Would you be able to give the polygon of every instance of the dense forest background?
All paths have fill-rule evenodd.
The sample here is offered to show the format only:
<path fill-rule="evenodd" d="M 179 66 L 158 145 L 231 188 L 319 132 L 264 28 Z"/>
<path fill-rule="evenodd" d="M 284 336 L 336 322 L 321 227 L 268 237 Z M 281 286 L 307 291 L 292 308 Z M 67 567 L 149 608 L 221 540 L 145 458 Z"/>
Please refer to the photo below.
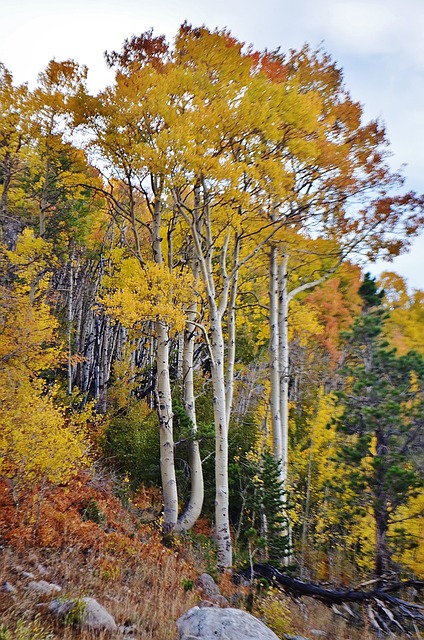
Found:
<path fill-rule="evenodd" d="M 422 228 L 424 197 L 402 191 L 402 176 L 390 170 L 388 142 L 381 122 L 364 122 L 361 106 L 350 97 L 339 68 L 324 51 L 259 52 L 247 49 L 227 32 L 182 25 L 173 46 L 151 32 L 126 40 L 121 51 L 106 53 L 106 63 L 115 70 L 115 83 L 94 96 L 85 87 L 87 69 L 71 61 L 51 61 L 34 89 L 15 85 L 10 71 L 0 66 L 0 220 L 1 224 L 0 381 L 0 472 L 4 497 L 13 505 L 13 518 L 1 526 L 10 533 L 29 523 L 33 537 L 41 534 L 43 506 L 54 487 L 72 492 L 88 469 L 112 469 L 124 499 L 134 500 L 143 487 L 162 488 L 155 521 L 168 538 L 207 529 L 213 565 L 220 569 L 267 561 L 308 578 L 344 583 L 363 575 L 410 577 L 423 574 L 424 291 L 409 291 L 405 280 L 388 270 L 377 282 L 357 265 L 399 254 Z"/>

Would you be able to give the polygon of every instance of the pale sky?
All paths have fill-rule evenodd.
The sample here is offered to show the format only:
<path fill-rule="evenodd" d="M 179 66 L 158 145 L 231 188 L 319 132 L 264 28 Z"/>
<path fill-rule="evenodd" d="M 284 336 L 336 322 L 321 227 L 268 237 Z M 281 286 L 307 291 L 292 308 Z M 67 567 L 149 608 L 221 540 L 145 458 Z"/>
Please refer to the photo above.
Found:
<path fill-rule="evenodd" d="M 210 28 L 228 27 L 236 38 L 260 49 L 299 49 L 306 41 L 314 48 L 321 44 L 344 70 L 346 84 L 354 98 L 364 105 L 367 119 L 379 117 L 386 125 L 393 154 L 392 165 L 395 170 L 405 163 L 406 188 L 424 192 L 424 0 L 208 0 L 102 0 L 0 0 L 3 32 L 0 41 L 0 59 L 13 74 L 17 83 L 27 81 L 33 85 L 39 72 L 45 68 L 50 59 L 63 60 L 71 58 L 89 67 L 89 87 L 96 91 L 112 80 L 102 57 L 105 50 L 119 50 L 124 39 L 153 27 L 156 34 L 164 33 L 171 42 L 184 19 L 195 26 L 203 24 Z M 411 287 L 424 289 L 424 232 L 415 242 L 411 252 L 396 259 L 393 263 L 370 268 L 376 274 L 383 269 L 394 270 L 406 278 Z"/>

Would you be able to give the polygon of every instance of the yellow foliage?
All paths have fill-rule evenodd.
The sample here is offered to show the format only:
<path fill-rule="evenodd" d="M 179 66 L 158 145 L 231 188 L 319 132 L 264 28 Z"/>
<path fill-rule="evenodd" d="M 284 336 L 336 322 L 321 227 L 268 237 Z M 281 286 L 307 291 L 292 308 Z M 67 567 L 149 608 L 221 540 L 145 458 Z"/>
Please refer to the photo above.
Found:
<path fill-rule="evenodd" d="M 403 550 L 401 547 L 394 557 L 394 560 L 399 562 L 413 571 L 417 576 L 424 576 L 424 492 L 421 492 L 417 497 L 410 500 L 408 504 L 401 507 L 398 511 L 396 516 L 397 524 L 392 524 L 389 530 L 389 535 L 396 535 L 396 529 L 402 527 L 406 529 L 408 533 L 412 538 L 413 546 L 408 545 Z"/>
<path fill-rule="evenodd" d="M 85 461 L 86 445 L 83 430 L 74 430 L 67 420 L 63 408 L 54 406 L 55 394 L 54 390 L 48 392 L 44 381 L 27 379 L 19 380 L 13 386 L 9 377 L 3 374 L 0 378 L 0 419 L 2 426 L 0 438 L 0 475 L 13 480 L 18 485 L 39 480 L 43 477 L 52 482 L 62 482 L 67 480 L 75 470 L 75 463 Z"/>
<path fill-rule="evenodd" d="M 46 382 L 38 377 L 41 372 L 55 369 L 63 356 L 61 346 L 57 341 L 56 332 L 58 324 L 42 296 L 46 286 L 45 276 L 39 276 L 46 271 L 50 257 L 50 246 L 43 240 L 35 237 L 27 230 L 19 237 L 15 252 L 7 252 L 10 263 L 17 269 L 18 279 L 13 290 L 2 286 L 0 306 L 0 422 L 2 426 L 0 437 L 0 475 L 12 481 L 15 487 L 44 478 L 52 482 L 61 482 L 69 478 L 77 463 L 84 460 L 87 447 L 83 426 L 86 416 L 80 416 L 74 419 L 58 401 L 58 389 L 53 386 L 49 388 Z"/>
<path fill-rule="evenodd" d="M 104 293 L 100 299 L 110 315 L 128 328 L 147 320 L 158 320 L 165 323 L 175 332 L 183 330 L 185 323 L 185 317 L 184 308 L 190 304 L 195 294 L 193 290 L 194 282 L 191 274 L 177 274 L 169 270 L 166 265 L 148 262 L 143 268 L 135 257 L 123 257 L 121 249 L 112 251 L 112 261 L 115 267 L 111 274 L 104 277 L 103 284 Z"/>
<path fill-rule="evenodd" d="M 10 376 L 11 371 L 34 374 L 50 367 L 56 367 L 61 358 L 61 347 L 54 342 L 57 325 L 57 320 L 52 316 L 46 303 L 39 300 L 31 302 L 29 296 L 24 293 L 12 292 L 3 287 L 1 291 L 0 312 L 0 373 L 6 366 Z"/>
<path fill-rule="evenodd" d="M 30 293 L 33 298 L 37 290 L 38 295 L 47 289 L 48 280 L 54 266 L 53 247 L 47 242 L 40 237 L 36 238 L 33 231 L 29 228 L 25 228 L 18 238 L 15 250 L 6 252 L 7 258 L 11 264 L 15 266 L 19 281 L 15 288 L 15 293 Z"/>
<path fill-rule="evenodd" d="M 311 336 L 315 336 L 322 333 L 322 325 L 318 322 L 317 312 L 312 307 L 297 299 L 293 298 L 290 303 L 289 339 L 292 340 L 295 338 L 299 341 L 300 346 L 306 346 L 310 343 Z"/>
<path fill-rule="evenodd" d="M 346 538 L 347 545 L 354 549 L 358 549 L 358 553 L 355 553 L 355 563 L 359 569 L 365 572 L 369 572 L 373 570 L 375 565 L 375 555 L 376 533 L 375 520 L 374 516 L 369 509 L 364 516 L 356 518 L 354 522 L 351 530 Z"/>
<path fill-rule="evenodd" d="M 379 284 L 383 287 L 386 294 L 383 303 L 390 313 L 384 325 L 385 333 L 391 343 L 401 356 L 410 350 L 414 350 L 424 355 L 424 291 L 416 290 L 409 294 L 405 280 L 400 276 L 392 272 L 384 272 L 379 279 Z"/>
<path fill-rule="evenodd" d="M 291 623 L 291 612 L 279 590 L 271 587 L 263 596 L 256 601 L 253 613 L 259 616 L 263 621 L 278 637 L 282 638 L 292 630 Z"/>
<path fill-rule="evenodd" d="M 307 473 L 307 468 L 311 460 L 313 462 L 314 476 L 312 480 L 313 489 L 318 491 L 322 490 L 328 480 L 335 471 L 335 465 L 332 461 L 337 447 L 335 426 L 332 423 L 332 419 L 336 414 L 336 397 L 332 394 L 327 394 L 321 389 L 318 397 L 316 406 L 309 408 L 306 420 L 305 429 L 309 432 L 310 444 L 308 448 L 295 452 L 296 470 L 302 475 Z"/>

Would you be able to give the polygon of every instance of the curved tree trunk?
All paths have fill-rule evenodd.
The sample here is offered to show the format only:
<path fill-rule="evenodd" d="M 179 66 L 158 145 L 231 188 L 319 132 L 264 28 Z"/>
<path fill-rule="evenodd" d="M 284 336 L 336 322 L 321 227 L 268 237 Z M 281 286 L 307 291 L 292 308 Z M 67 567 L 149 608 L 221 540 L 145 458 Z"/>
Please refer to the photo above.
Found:
<path fill-rule="evenodd" d="M 193 366 L 194 354 L 194 344 L 196 332 L 196 328 L 194 323 L 197 309 L 197 304 L 193 303 L 188 312 L 188 319 L 184 334 L 184 338 L 183 359 L 182 363 L 183 371 L 183 404 L 192 426 L 192 440 L 189 446 L 189 465 L 191 477 L 191 490 L 189 503 L 179 519 L 177 526 L 177 530 L 184 531 L 191 529 L 201 514 L 204 496 L 204 489 L 203 474 L 199 443 L 197 439 L 197 424 L 195 403 Z"/>
<path fill-rule="evenodd" d="M 189 465 L 191 477 L 191 490 L 189 503 L 178 521 L 177 528 L 182 531 L 186 531 L 192 528 L 201 513 L 204 497 L 204 488 L 203 473 L 199 442 L 197 438 L 197 424 L 194 387 L 194 347 L 196 334 L 197 302 L 193 302 L 187 312 L 187 321 L 183 337 L 182 367 L 183 381 L 183 402 L 185 410 L 191 422 L 192 428 L 191 434 L 192 438 L 189 448 Z M 192 271 L 196 283 L 200 272 L 199 259 L 194 255 Z"/>
<path fill-rule="evenodd" d="M 169 328 L 165 323 L 158 319 L 155 324 L 157 343 L 157 369 L 156 400 L 160 431 L 160 464 L 164 506 L 163 533 L 169 533 L 176 528 L 178 516 L 178 498 L 174 459 L 173 419 L 169 361 Z M 156 264 L 162 264 L 163 260 L 160 235 L 161 231 L 162 205 L 159 192 L 157 188 L 157 182 L 153 179 L 154 185 L 155 201 L 153 209 L 152 239 L 153 257 Z"/>

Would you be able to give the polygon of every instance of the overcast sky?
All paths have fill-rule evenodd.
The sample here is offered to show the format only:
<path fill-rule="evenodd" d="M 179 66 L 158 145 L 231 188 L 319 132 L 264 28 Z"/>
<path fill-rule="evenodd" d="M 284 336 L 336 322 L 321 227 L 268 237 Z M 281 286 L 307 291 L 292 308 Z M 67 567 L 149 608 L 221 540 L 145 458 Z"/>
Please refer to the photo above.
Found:
<path fill-rule="evenodd" d="M 346 84 L 354 98 L 363 104 L 367 119 L 379 117 L 386 125 L 393 152 L 392 166 L 396 169 L 405 163 L 406 187 L 424 194 L 424 0 L 255 0 L 176 0 L 1 0 L 2 34 L 0 41 L 0 59 L 14 75 L 15 81 L 33 84 L 50 59 L 62 60 L 71 58 L 89 67 L 89 88 L 98 90 L 111 80 L 103 59 L 104 50 L 119 50 L 124 39 L 153 27 L 156 34 L 164 33 L 171 41 L 184 19 L 196 26 L 204 24 L 210 28 L 228 27 L 235 37 L 260 49 L 298 49 L 307 41 L 314 48 L 322 44 L 344 70 Z M 371 269 L 375 273 L 384 268 L 395 270 L 408 279 L 411 287 L 424 289 L 424 234 L 422 234 L 409 254 L 396 259 L 394 263 Z"/>

